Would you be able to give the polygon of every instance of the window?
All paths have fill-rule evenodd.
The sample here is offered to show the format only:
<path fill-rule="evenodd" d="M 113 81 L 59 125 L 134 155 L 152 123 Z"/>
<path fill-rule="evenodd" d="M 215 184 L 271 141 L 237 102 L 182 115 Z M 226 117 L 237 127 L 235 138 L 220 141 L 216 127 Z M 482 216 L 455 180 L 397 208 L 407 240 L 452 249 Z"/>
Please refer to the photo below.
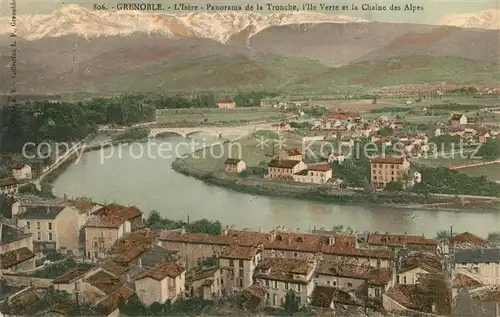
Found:
<path fill-rule="evenodd" d="M 377 180 L 377 176 L 374 176 L 374 180 Z"/>
<path fill-rule="evenodd" d="M 243 260 L 239 260 L 239 264 L 240 268 L 242 268 L 244 264 L 243 265 Z"/>
<path fill-rule="evenodd" d="M 37 222 L 37 229 L 40 229 L 41 227 L 40 222 Z"/>
<path fill-rule="evenodd" d="M 327 281 L 327 284 L 330 285 L 330 281 Z"/>
<path fill-rule="evenodd" d="M 302 285 L 298 284 L 298 289 L 297 287 L 298 292 L 301 292 L 301 286 Z"/>
<path fill-rule="evenodd" d="M 348 287 L 352 287 L 353 284 L 349 282 L 347 284 Z"/>
<path fill-rule="evenodd" d="M 265 280 L 265 283 L 266 287 L 269 287 L 269 280 Z"/>
<path fill-rule="evenodd" d="M 396 282 L 398 284 L 400 284 L 400 277 L 401 276 L 397 275 Z"/>
<path fill-rule="evenodd" d="M 242 289 L 243 287 L 243 278 L 240 278 L 239 281 L 239 285 Z"/>
<path fill-rule="evenodd" d="M 28 221 L 26 222 L 27 228 L 29 231 L 30 229 L 31 225 L 30 227 L 30 222 Z"/>
<path fill-rule="evenodd" d="M 287 290 L 289 289 L 289 283 L 285 282 L 284 285 L 284 289 Z"/>
<path fill-rule="evenodd" d="M 37 232 L 37 240 L 41 240 L 41 233 L 39 232 Z"/>
<path fill-rule="evenodd" d="M 52 230 L 52 223 L 50 222 L 48 222 L 48 230 Z"/>
<path fill-rule="evenodd" d="M 275 294 L 273 294 L 273 306 L 277 306 L 277 295 Z"/>
<path fill-rule="evenodd" d="M 380 290 L 381 289 L 377 288 L 375 290 L 375 295 L 376 297 L 380 297 Z"/>
<path fill-rule="evenodd" d="M 406 278 L 406 276 L 404 276 L 403 279 L 404 284 L 406 284 L 407 283 Z"/>
<path fill-rule="evenodd" d="M 295 257 L 297 257 L 298 256 L 297 252 L 294 252 L 293 255 Z"/>
<path fill-rule="evenodd" d="M 234 266 L 234 263 L 232 259 L 229 260 L 229 265 L 232 266 Z"/>
<path fill-rule="evenodd" d="M 333 281 L 333 286 L 336 286 L 336 281 Z"/>
<path fill-rule="evenodd" d="M 53 237 L 52 236 L 52 232 L 49 232 L 48 235 L 48 240 L 51 241 L 52 241 Z"/>
<path fill-rule="evenodd" d="M 276 281 L 274 281 L 274 288 L 278 288 L 278 282 Z"/>
<path fill-rule="evenodd" d="M 300 307 L 301 304 L 301 297 L 299 296 L 297 296 L 297 302 Z"/>

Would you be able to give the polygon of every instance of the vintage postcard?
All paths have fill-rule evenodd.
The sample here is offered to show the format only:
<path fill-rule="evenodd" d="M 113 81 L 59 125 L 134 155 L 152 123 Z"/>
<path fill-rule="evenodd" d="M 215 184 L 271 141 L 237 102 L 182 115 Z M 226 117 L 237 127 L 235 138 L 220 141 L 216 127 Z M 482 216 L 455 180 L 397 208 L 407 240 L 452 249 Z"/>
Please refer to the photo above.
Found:
<path fill-rule="evenodd" d="M 202 0 L 187 2 L 169 0 L 124 2 L 103 0 L 0 0 L 0 316 L 426 316 L 498 317 L 500 274 L 500 9 L 498 1 L 418 0 L 413 2 L 348 0 L 316 2 Z"/>

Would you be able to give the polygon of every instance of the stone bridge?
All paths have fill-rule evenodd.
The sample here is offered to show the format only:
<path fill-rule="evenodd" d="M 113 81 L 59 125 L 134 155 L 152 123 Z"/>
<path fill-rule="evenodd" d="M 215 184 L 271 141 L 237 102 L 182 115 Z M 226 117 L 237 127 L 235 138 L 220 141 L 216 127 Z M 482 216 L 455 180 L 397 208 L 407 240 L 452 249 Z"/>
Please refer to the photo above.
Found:
<path fill-rule="evenodd" d="M 197 134 L 201 134 L 225 138 L 231 137 L 232 141 L 240 138 L 252 133 L 262 130 L 271 130 L 271 124 L 253 124 L 255 125 L 231 126 L 206 126 L 178 128 L 169 127 L 161 128 L 151 128 L 149 136 L 153 138 L 159 135 L 166 134 L 170 134 L 177 135 L 183 137 L 188 137 Z"/>

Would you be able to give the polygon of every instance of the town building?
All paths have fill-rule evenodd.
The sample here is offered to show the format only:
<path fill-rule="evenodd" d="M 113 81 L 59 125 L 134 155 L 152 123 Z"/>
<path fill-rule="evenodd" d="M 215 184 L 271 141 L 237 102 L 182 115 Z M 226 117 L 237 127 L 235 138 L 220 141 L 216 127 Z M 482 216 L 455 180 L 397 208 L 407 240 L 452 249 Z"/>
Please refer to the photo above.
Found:
<path fill-rule="evenodd" d="M 468 123 L 468 121 L 467 117 L 463 114 L 453 114 L 450 120 L 451 125 L 453 126 L 457 126 L 464 125 Z"/>
<path fill-rule="evenodd" d="M 203 300 L 214 300 L 222 295 L 222 269 L 218 266 L 207 268 L 200 270 L 194 272 L 186 273 L 186 293 L 191 296 L 195 296 L 200 298 Z"/>
<path fill-rule="evenodd" d="M 0 221 L 0 267 L 3 272 L 13 272 L 27 270 L 33 270 L 35 267 L 35 259 L 34 259 L 32 235 L 31 233 L 25 233 L 23 229 L 18 228 L 14 226 Z"/>
<path fill-rule="evenodd" d="M 274 124 L 271 125 L 271 130 L 278 131 L 290 131 L 291 129 L 291 125 L 289 123 L 283 122 L 282 123 Z"/>
<path fill-rule="evenodd" d="M 367 244 L 372 248 L 380 248 L 387 249 L 387 248 L 395 250 L 403 248 L 408 248 L 414 250 L 423 250 L 436 251 L 438 246 L 438 241 L 435 239 L 426 238 L 424 235 L 420 236 L 410 235 L 405 234 L 403 235 L 394 235 L 387 233 L 383 234 L 379 233 L 370 233 L 367 238 Z"/>
<path fill-rule="evenodd" d="M 268 172 L 265 177 L 270 179 L 287 180 L 293 180 L 293 175 L 303 170 L 307 169 L 307 165 L 303 161 L 299 160 L 290 160 L 274 159 L 268 163 Z"/>
<path fill-rule="evenodd" d="M 33 246 L 34 252 L 45 252 L 58 251 L 75 254 L 79 253 L 79 222 L 80 215 L 79 211 L 72 207 L 58 204 L 52 204 L 51 202 L 43 203 L 41 202 L 33 204 L 23 205 L 19 207 L 19 213 L 15 216 L 18 226 L 33 234 Z"/>
<path fill-rule="evenodd" d="M 371 184 L 377 188 L 384 188 L 389 182 L 394 181 L 402 181 L 409 171 L 410 167 L 410 163 L 405 156 L 380 156 L 371 159 L 370 163 L 371 167 Z"/>
<path fill-rule="evenodd" d="M 268 298 L 268 306 L 279 307 L 285 302 L 286 294 L 291 290 L 295 291 L 297 301 L 300 306 L 307 304 L 310 297 L 314 289 L 314 274 L 317 264 L 316 260 L 275 258 L 269 258 L 264 260 L 257 266 L 255 278 L 258 285 L 266 289 Z"/>
<path fill-rule="evenodd" d="M 16 164 L 12 169 L 12 177 L 18 181 L 32 180 L 32 171 L 31 167 L 27 164 L 19 163 L 21 164 Z"/>
<path fill-rule="evenodd" d="M 457 249 L 454 253 L 454 265 L 457 272 L 463 271 L 470 272 L 478 280 L 483 284 L 488 285 L 500 285 L 500 248 L 473 248 L 469 249 Z"/>
<path fill-rule="evenodd" d="M 145 305 L 150 305 L 155 302 L 164 303 L 168 300 L 173 303 L 185 293 L 185 268 L 174 262 L 165 262 L 154 267 L 139 275 L 135 280 L 135 290 L 141 302 Z"/>
<path fill-rule="evenodd" d="M 333 174 L 332 169 L 329 164 L 319 163 L 321 164 L 313 164 L 308 166 L 308 168 L 301 171 L 293 175 L 293 180 L 296 182 L 318 184 L 322 184 L 326 183 L 333 178 Z"/>
<path fill-rule="evenodd" d="M 142 226 L 142 213 L 136 206 L 125 206 L 117 204 L 109 204 L 93 212 L 84 227 L 85 245 L 85 255 L 91 259 L 102 259 L 107 257 L 106 252 L 112 247 L 115 242 L 127 233 L 137 230 Z"/>
<path fill-rule="evenodd" d="M 249 287 L 253 284 L 253 280 L 254 272 L 256 267 L 262 259 L 261 249 L 257 247 L 243 246 L 231 245 L 222 249 L 221 253 L 219 255 L 219 262 L 223 276 L 225 289 L 230 292 L 236 289 L 243 289 Z"/>
<path fill-rule="evenodd" d="M 234 109 L 236 106 L 236 104 L 234 100 L 230 99 L 221 99 L 223 100 L 218 100 L 216 103 L 218 107 L 218 108 L 223 109 Z"/>
<path fill-rule="evenodd" d="M 240 173 L 246 170 L 247 166 L 246 167 L 246 163 L 244 160 L 232 158 L 229 158 L 225 160 L 224 165 L 224 169 L 226 173 Z"/>
<path fill-rule="evenodd" d="M 3 178 L 5 179 L 0 179 L 0 194 L 11 195 L 12 195 L 16 194 L 19 186 L 19 182 L 14 178 Z"/>
<path fill-rule="evenodd" d="M 298 148 L 287 148 L 289 149 L 284 149 L 279 155 L 279 159 L 283 160 L 287 160 L 302 161 L 302 154 L 299 150 Z"/>

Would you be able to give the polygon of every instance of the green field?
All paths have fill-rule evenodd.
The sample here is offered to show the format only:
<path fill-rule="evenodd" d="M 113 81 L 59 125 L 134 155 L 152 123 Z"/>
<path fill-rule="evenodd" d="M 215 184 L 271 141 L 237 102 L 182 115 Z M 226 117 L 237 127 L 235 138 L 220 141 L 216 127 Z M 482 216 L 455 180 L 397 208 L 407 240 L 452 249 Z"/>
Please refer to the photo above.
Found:
<path fill-rule="evenodd" d="M 471 176 L 484 176 L 488 179 L 494 181 L 500 181 L 500 164 L 492 164 L 490 165 L 473 167 L 459 170 L 459 171 Z"/>
<path fill-rule="evenodd" d="M 207 108 L 202 108 L 198 109 L 167 109 L 159 110 L 157 113 L 156 119 L 159 124 L 171 125 L 180 124 L 201 124 L 232 123 L 236 123 L 244 121 L 257 121 L 280 120 L 287 118 L 287 114 L 275 108 L 241 108 L 229 109 Z"/>

